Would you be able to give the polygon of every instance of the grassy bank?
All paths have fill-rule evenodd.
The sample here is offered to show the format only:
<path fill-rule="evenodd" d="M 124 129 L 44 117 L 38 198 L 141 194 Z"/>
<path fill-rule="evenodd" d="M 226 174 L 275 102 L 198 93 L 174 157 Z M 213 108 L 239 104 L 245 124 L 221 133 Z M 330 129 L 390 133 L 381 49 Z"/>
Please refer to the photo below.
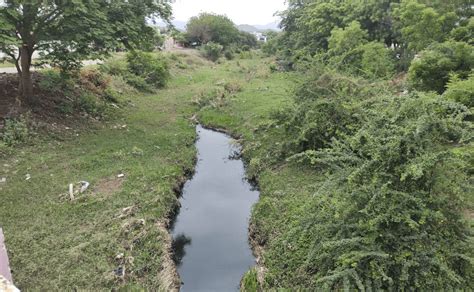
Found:
<path fill-rule="evenodd" d="M 14 148 L 0 158 L 1 176 L 7 179 L 1 185 L 0 221 L 5 233 L 15 282 L 20 289 L 106 289 L 114 287 L 136 287 L 170 289 L 176 285 L 174 271 L 169 262 L 169 235 L 165 229 L 170 214 L 178 203 L 176 191 L 195 164 L 195 114 L 206 125 L 223 127 L 246 138 L 246 149 L 264 150 L 252 145 L 263 138 L 256 129 L 269 122 L 269 113 L 288 102 L 288 91 L 294 82 L 290 75 L 270 72 L 270 59 L 256 57 L 223 62 L 219 64 L 205 61 L 192 52 L 167 54 L 172 66 L 172 76 L 168 85 L 157 93 L 126 95 L 123 109 L 117 111 L 115 118 L 88 126 L 68 127 L 56 133 L 33 140 L 29 144 Z M 89 181 L 90 188 L 70 201 L 68 194 L 68 184 Z M 272 136 L 268 144 L 279 140 Z M 271 182 L 263 184 L 265 191 Z"/>
<path fill-rule="evenodd" d="M 88 130 L 69 128 L 62 131 L 62 135 L 43 136 L 27 145 L 11 150 L 0 158 L 0 177 L 6 177 L 6 182 L 0 184 L 1 201 L 0 208 L 0 221 L 5 233 L 15 284 L 22 289 L 56 290 L 63 289 L 105 289 L 113 287 L 130 286 L 167 289 L 174 285 L 166 255 L 170 237 L 164 228 L 170 213 L 178 204 L 175 191 L 195 164 L 195 131 L 191 118 L 196 108 L 190 101 L 193 93 L 208 87 L 206 78 L 190 80 L 188 74 L 195 76 L 206 76 L 209 69 L 204 66 L 195 66 L 185 74 L 177 70 L 168 87 L 155 94 L 136 94 L 128 96 L 125 108 L 119 111 L 118 116 L 106 122 L 92 124 Z M 69 201 L 68 184 L 89 181 L 91 186 L 85 193 L 76 195 L 73 201 Z"/>
<path fill-rule="evenodd" d="M 336 249 L 352 244 L 350 240 L 330 243 L 321 241 L 326 230 L 317 228 L 318 222 L 312 217 L 327 217 L 344 224 L 343 218 L 335 206 L 341 203 L 336 196 L 324 198 L 324 193 L 328 187 L 328 174 L 306 164 L 281 159 L 281 151 L 287 151 L 283 146 L 288 141 L 290 134 L 272 117 L 276 111 L 291 103 L 291 89 L 306 77 L 290 73 L 257 74 L 266 66 L 262 60 L 240 61 L 233 64 L 238 67 L 244 67 L 250 72 L 241 91 L 220 103 L 215 102 L 204 106 L 199 113 L 199 120 L 206 125 L 227 130 L 240 138 L 244 148 L 243 154 L 248 166 L 247 171 L 249 178 L 258 180 L 261 193 L 260 199 L 253 209 L 250 230 L 259 265 L 245 276 L 244 285 L 249 291 L 254 291 L 256 278 L 264 289 L 284 288 L 294 290 L 316 287 L 325 288 L 314 274 L 319 268 L 311 263 L 313 257 L 331 258 L 332 254 L 322 252 L 315 254 L 310 253 L 315 244 L 326 244 Z M 462 199 L 467 210 L 472 210 L 473 203 L 472 196 L 466 192 Z M 466 155 L 466 160 L 472 150 L 472 145 L 452 150 Z M 404 254 L 408 262 L 413 255 L 417 256 L 427 251 L 429 247 L 422 247 L 420 251 Z M 355 251 L 352 257 L 340 257 L 335 260 L 345 263 L 349 263 L 359 256 Z M 456 221 L 460 227 L 466 219 L 472 221 L 472 211 L 466 211 L 467 217 Z M 334 226 L 331 234 L 343 232 L 344 227 Z M 349 197 L 347 205 L 355 204 L 355 200 Z M 423 268 L 412 268 L 417 272 Z M 364 283 L 367 287 L 371 287 L 371 283 Z M 394 203 L 393 208 L 399 207 Z M 462 261 L 457 262 L 462 266 Z"/>

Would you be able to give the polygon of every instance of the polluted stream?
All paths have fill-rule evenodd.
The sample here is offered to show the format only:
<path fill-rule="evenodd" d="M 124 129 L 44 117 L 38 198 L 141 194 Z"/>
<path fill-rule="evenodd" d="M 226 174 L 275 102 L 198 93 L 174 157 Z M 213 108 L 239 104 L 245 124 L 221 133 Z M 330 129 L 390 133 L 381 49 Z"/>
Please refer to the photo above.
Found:
<path fill-rule="evenodd" d="M 182 282 L 181 291 L 238 291 L 242 276 L 255 262 L 248 240 L 248 224 L 252 205 L 258 200 L 258 193 L 245 178 L 245 171 L 243 162 L 239 159 L 233 159 L 240 150 L 227 135 L 198 126 L 197 131 L 199 137 L 196 143 L 198 154 L 198 161 L 195 174 L 184 186 L 181 202 L 181 208 L 172 227 L 174 256 Z"/>

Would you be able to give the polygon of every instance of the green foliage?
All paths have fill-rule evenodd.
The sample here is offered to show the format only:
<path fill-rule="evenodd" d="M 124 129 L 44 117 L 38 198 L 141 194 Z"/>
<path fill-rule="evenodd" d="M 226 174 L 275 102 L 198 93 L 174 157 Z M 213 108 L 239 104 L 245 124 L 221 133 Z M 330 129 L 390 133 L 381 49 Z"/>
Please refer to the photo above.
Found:
<path fill-rule="evenodd" d="M 203 53 L 205 57 L 214 62 L 216 61 L 222 56 L 224 47 L 221 45 L 217 43 L 211 42 L 209 42 L 207 43 L 201 47 Z"/>
<path fill-rule="evenodd" d="M 234 58 L 235 57 L 233 52 L 229 50 L 226 50 L 224 54 L 224 55 L 227 60 L 233 60 Z"/>
<path fill-rule="evenodd" d="M 442 42 L 448 37 L 449 33 L 455 26 L 457 19 L 455 12 L 445 11 L 445 13 L 440 13 L 436 10 L 415 0 L 403 0 L 394 13 L 398 19 L 401 33 L 403 40 L 407 43 L 409 48 L 415 51 L 420 51 L 422 50 L 434 42 Z"/>
<path fill-rule="evenodd" d="M 295 96 L 295 105 L 290 109 L 285 108 L 276 114 L 279 123 L 283 125 L 289 138 L 285 142 L 282 149 L 287 154 L 313 149 L 319 149 L 329 147 L 333 138 L 349 134 L 356 130 L 361 122 L 360 118 L 361 102 L 378 93 L 376 89 L 373 93 L 368 82 L 362 79 L 350 77 L 336 72 L 326 71 L 321 68 L 315 68 L 309 73 L 310 77 L 297 89 Z"/>
<path fill-rule="evenodd" d="M 331 35 L 328 41 L 328 54 L 335 56 L 341 55 L 345 55 L 350 52 L 357 47 L 367 43 L 368 34 L 365 30 L 361 29 L 360 23 L 354 21 L 344 29 L 340 28 L 336 28 L 331 31 Z"/>
<path fill-rule="evenodd" d="M 362 74 L 369 78 L 378 77 L 386 78 L 391 76 L 392 62 L 399 71 L 406 71 L 415 54 L 433 44 L 448 41 L 450 37 L 459 41 L 472 42 L 472 8 L 469 0 L 443 1 L 403 0 L 375 0 L 361 1 L 317 0 L 301 1 L 293 0 L 288 3 L 288 9 L 281 14 L 283 18 L 281 24 L 283 28 L 281 35 L 262 48 L 266 54 L 275 54 L 286 62 L 291 69 L 301 68 L 300 63 L 317 56 L 322 56 L 326 59 L 332 58 L 331 62 L 338 68 L 353 74 Z M 374 54 L 376 49 L 383 54 L 370 65 L 365 61 L 363 67 L 361 63 L 362 54 L 361 45 L 368 42 L 384 44 L 388 50 L 393 50 L 393 55 L 372 46 L 368 48 Z M 376 64 L 376 61 L 385 61 L 389 63 L 387 70 L 382 70 L 382 64 Z M 368 53 L 367 57 L 376 55 Z"/>
<path fill-rule="evenodd" d="M 467 180 L 464 163 L 445 148 L 447 144 L 462 143 L 466 133 L 466 125 L 463 121 L 468 113 L 457 104 L 448 102 L 438 96 L 415 95 L 381 98 L 367 112 L 369 119 L 353 134 L 333 141 L 331 149 L 306 152 L 315 164 L 327 169 L 328 180 L 321 187 L 314 202 L 309 234 L 318 236 L 308 254 L 307 269 L 315 274 L 315 280 L 333 289 L 337 287 L 405 290 L 417 287 L 432 290 L 471 288 L 473 274 L 470 266 L 466 227 L 462 222 L 462 198 L 467 190 L 462 187 Z M 332 202 L 337 202 L 332 208 L 321 211 Z"/>
<path fill-rule="evenodd" d="M 27 141 L 30 135 L 29 125 L 29 119 L 27 115 L 23 115 L 16 119 L 6 119 L 4 128 L 0 134 L 0 142 L 3 142 L 7 146 L 14 146 L 20 143 L 28 142 Z"/>
<path fill-rule="evenodd" d="M 157 17 L 167 20 L 171 15 L 171 7 L 169 1 L 149 1 L 145 0 L 129 1 L 109 1 L 105 0 L 93 1 L 26 1 L 12 0 L 5 3 L 0 10 L 0 23 L 7 24 L 1 26 L 6 38 L 0 38 L 0 49 L 13 58 L 19 53 L 14 51 L 17 47 L 11 40 L 12 38 L 28 46 L 28 53 L 32 54 L 35 50 L 40 50 L 45 62 L 58 67 L 66 72 L 79 69 L 82 60 L 99 58 L 119 47 L 138 48 L 150 48 L 156 44 L 156 31 L 147 25 L 146 17 Z"/>
<path fill-rule="evenodd" d="M 145 82 L 156 88 L 160 88 L 165 86 L 170 77 L 168 65 L 166 61 L 163 57 L 155 55 L 155 54 L 137 51 L 133 51 L 127 54 L 127 58 L 128 68 L 129 72 L 136 76 L 143 78 Z"/>
<path fill-rule="evenodd" d="M 461 80 L 458 76 L 454 75 L 451 77 L 447 85 L 447 89 L 444 93 L 443 96 L 448 99 L 461 103 L 470 108 L 474 108 L 474 74 L 470 73 L 472 74 L 465 80 Z"/>
<path fill-rule="evenodd" d="M 469 189 L 464 187 L 467 183 L 466 163 L 450 151 L 447 145 L 459 145 L 468 142 L 470 135 L 466 117 L 470 114 L 465 107 L 439 96 L 419 94 L 391 96 L 388 91 L 371 89 L 363 80 L 345 79 L 335 74 L 315 74 L 297 90 L 294 110 L 284 109 L 278 117 L 290 140 L 282 146 L 283 154 L 295 163 L 312 165 L 324 178 L 300 219 L 290 232 L 278 238 L 274 249 L 278 250 L 280 244 L 299 247 L 298 254 L 305 253 L 305 263 L 292 268 L 305 270 L 308 278 L 302 281 L 332 290 L 345 289 L 405 290 L 420 287 L 431 290 L 472 288 L 473 274 L 469 258 L 468 229 L 462 222 L 463 200 Z M 273 253 L 274 260 L 280 257 Z"/>
<path fill-rule="evenodd" d="M 471 45 L 474 45 L 474 17 L 470 17 L 468 21 L 464 21 L 460 26 L 452 30 L 450 34 L 453 39 L 457 41 L 460 41 L 468 43 Z"/>
<path fill-rule="evenodd" d="M 256 37 L 252 34 L 247 32 L 240 31 L 238 37 L 237 42 L 236 40 L 235 45 L 248 48 L 254 48 L 258 45 Z"/>
<path fill-rule="evenodd" d="M 474 51 L 472 46 L 463 42 L 448 41 L 443 43 L 433 45 L 420 53 L 420 57 L 412 62 L 409 72 L 409 79 L 414 88 L 427 91 L 432 90 L 441 93 L 445 90 L 445 87 L 449 79 L 450 74 L 454 73 L 459 75 L 459 78 L 464 79 L 468 77 L 474 65 Z"/>
<path fill-rule="evenodd" d="M 60 112 L 67 114 L 71 114 L 77 111 L 87 113 L 97 117 L 105 114 L 107 102 L 119 103 L 119 95 L 111 85 L 111 77 L 102 71 L 91 68 L 85 68 L 76 75 L 67 78 L 58 70 L 51 69 L 47 70 L 42 70 L 40 75 L 39 87 L 44 94 L 53 94 L 64 98 L 57 107 Z"/>
<path fill-rule="evenodd" d="M 227 50 L 232 47 L 244 47 L 253 48 L 257 46 L 257 40 L 254 35 L 246 32 L 239 31 L 235 25 L 227 16 L 208 13 L 201 13 L 200 15 L 191 18 L 187 25 L 186 37 L 188 45 L 194 43 L 199 46 L 207 45 L 209 43 L 218 44 L 222 46 Z"/>
<path fill-rule="evenodd" d="M 143 77 L 129 73 L 122 76 L 124 77 L 125 82 L 134 88 L 140 91 L 145 92 L 153 92 L 153 88 Z"/>
<path fill-rule="evenodd" d="M 241 291 L 246 292 L 255 292 L 259 291 L 258 287 L 258 283 L 257 272 L 256 268 L 254 268 L 245 273 L 245 274 L 242 280 L 241 285 Z"/>
<path fill-rule="evenodd" d="M 166 82 L 170 79 L 169 67 L 164 57 L 158 56 L 154 53 L 143 52 L 139 51 L 133 51 L 127 54 L 126 58 L 110 58 L 100 66 L 101 71 L 111 75 L 120 77 L 129 85 L 138 90 L 144 92 L 153 92 L 154 88 L 160 88 L 166 85 Z"/>
<path fill-rule="evenodd" d="M 266 54 L 267 55 L 274 55 L 281 49 L 280 44 L 281 46 L 280 41 L 281 33 L 271 31 L 267 33 L 267 42 L 262 45 L 261 48 L 262 52 Z"/>
<path fill-rule="evenodd" d="M 41 71 L 41 77 L 39 83 L 39 88 L 44 91 L 53 92 L 51 93 L 67 92 L 72 90 L 73 84 L 73 80 L 66 78 L 57 70 L 51 69 Z"/>
<path fill-rule="evenodd" d="M 240 36 L 240 33 L 231 20 L 227 17 L 223 15 L 219 15 L 208 13 L 203 13 L 198 16 L 191 18 L 187 25 L 187 32 L 186 32 L 189 44 L 194 42 L 201 46 L 211 42 L 219 44 L 225 47 L 230 45 L 238 40 Z"/>
<path fill-rule="evenodd" d="M 337 27 L 333 30 L 329 39 L 329 48 L 327 55 L 329 58 L 329 63 L 339 69 L 351 73 L 358 74 L 370 79 L 381 78 L 390 78 L 394 72 L 394 59 L 391 52 L 383 43 L 375 42 L 367 42 L 368 36 L 367 31 L 363 30 L 357 21 L 353 21 L 350 25 L 343 29 Z"/>
<path fill-rule="evenodd" d="M 362 75 L 366 77 L 371 79 L 378 78 L 387 79 L 391 78 L 394 74 L 395 70 L 395 62 L 393 54 L 383 43 L 371 42 L 360 47 L 362 54 L 360 67 Z"/>
<path fill-rule="evenodd" d="M 115 57 L 113 57 L 108 59 L 100 65 L 100 70 L 108 74 L 116 76 L 124 75 L 128 71 L 126 59 Z"/>

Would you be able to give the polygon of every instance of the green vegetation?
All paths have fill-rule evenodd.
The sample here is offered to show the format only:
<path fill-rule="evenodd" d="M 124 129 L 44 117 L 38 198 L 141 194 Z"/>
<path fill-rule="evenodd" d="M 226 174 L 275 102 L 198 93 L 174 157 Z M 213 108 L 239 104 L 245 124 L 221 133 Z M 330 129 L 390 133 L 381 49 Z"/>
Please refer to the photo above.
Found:
<path fill-rule="evenodd" d="M 244 275 L 241 285 L 244 291 L 273 290 L 434 290 L 474 290 L 472 221 L 474 202 L 472 194 L 473 155 L 472 128 L 473 80 L 472 8 L 469 1 L 385 0 L 381 1 L 291 0 L 282 20 L 283 32 L 271 34 L 261 52 L 252 50 L 254 40 L 239 32 L 227 17 L 204 13 L 190 20 L 185 38 L 200 45 L 202 54 L 215 64 L 198 57 L 199 51 L 186 50 L 180 53 L 145 53 L 137 50 L 110 59 L 97 69 L 91 67 L 65 80 L 57 69 L 43 72 L 38 84 L 42 92 L 61 96 L 59 111 L 77 118 L 76 129 L 39 135 L 28 115 L 6 121 L 1 139 L 0 158 L 6 183 L 0 184 L 5 205 L 0 205 L 0 219 L 5 230 L 16 281 L 23 289 L 95 289 L 126 288 L 171 289 L 177 285 L 169 259 L 169 235 L 164 228 L 178 204 L 175 192 L 192 168 L 195 157 L 193 120 L 197 119 L 206 126 L 225 129 L 241 139 L 248 178 L 258 182 L 262 196 L 252 211 L 250 238 L 259 263 Z M 91 190 L 68 197 L 67 185 L 84 180 L 91 181 Z M 87 131 L 79 125 L 88 119 L 106 121 L 90 123 Z M 151 94 L 139 94 L 129 87 Z M 68 277 L 57 276 L 67 270 Z"/>
<path fill-rule="evenodd" d="M 234 53 L 239 53 L 242 51 L 248 51 L 252 48 L 257 48 L 257 40 L 254 35 L 246 32 L 239 31 L 235 24 L 227 17 L 223 15 L 219 15 L 208 13 L 203 13 L 198 16 L 191 18 L 187 25 L 185 36 L 187 45 L 196 46 L 201 46 L 201 48 L 205 57 L 215 62 L 224 54 L 228 60 L 233 58 Z"/>
<path fill-rule="evenodd" d="M 216 61 L 222 56 L 223 52 L 223 46 L 217 43 L 209 42 L 207 43 L 201 47 L 203 52 L 204 56 L 210 60 L 215 62 Z M 227 51 L 226 54 L 231 54 L 231 52 Z M 228 58 L 226 59 L 230 59 L 232 58 Z"/>
<path fill-rule="evenodd" d="M 451 40 L 451 35 L 457 35 L 458 40 L 464 39 L 470 7 L 465 0 L 451 5 L 436 1 L 330 1 L 290 1 L 289 9 L 284 14 L 282 34 L 273 39 L 265 51 L 276 54 L 281 69 L 294 69 L 303 81 L 298 84 L 292 102 L 272 114 L 272 120 L 260 128 L 258 133 L 268 138 L 253 138 L 262 150 L 249 151 L 249 173 L 258 179 L 262 188 L 262 198 L 255 208 L 252 223 L 254 241 L 264 248 L 264 266 L 268 269 L 260 283 L 262 289 L 278 288 L 295 289 L 318 287 L 324 290 L 407 290 L 419 288 L 430 290 L 473 289 L 472 241 L 466 217 L 466 201 L 472 209 L 472 184 L 469 179 L 472 173 L 468 161 L 472 161 L 472 114 L 469 108 L 471 101 L 472 45 L 466 42 Z M 297 188 L 283 178 L 269 179 L 265 172 L 272 170 L 272 175 L 299 173 Z M 391 81 L 396 68 L 400 76 Z M 277 141 L 275 145 L 266 144 L 267 139 Z M 408 67 L 408 83 L 403 79 Z M 267 186 L 276 186 L 268 193 Z"/>
<path fill-rule="evenodd" d="M 43 57 L 45 63 L 61 68 L 62 73 L 67 75 L 81 67 L 83 60 L 101 58 L 116 49 L 125 47 L 129 49 L 152 49 L 157 42 L 155 29 L 147 25 L 146 19 L 151 16 L 168 20 L 171 15 L 171 7 L 169 1 L 155 1 L 139 0 L 131 2 L 127 1 L 109 1 L 105 0 L 91 1 L 30 1 L 8 0 L 0 8 L 0 50 L 8 56 L 10 61 L 18 66 L 22 85 L 20 89 L 23 97 L 29 101 L 34 101 L 33 82 L 30 71 L 33 53 L 37 50 Z"/>
<path fill-rule="evenodd" d="M 6 236 L 15 282 L 22 289 L 58 290 L 67 289 L 108 289 L 115 287 L 162 289 L 167 290 L 175 287 L 171 263 L 168 257 L 170 240 L 165 226 L 178 203 L 176 192 L 194 165 L 195 153 L 194 145 L 195 135 L 194 125 L 189 120 L 195 110 L 190 101 L 192 95 L 208 87 L 213 81 L 207 76 L 211 70 L 202 66 L 205 62 L 192 54 L 181 60 L 191 60 L 202 65 L 189 72 L 198 78 L 191 83 L 185 74 L 178 74 L 178 69 L 173 67 L 176 77 L 172 79 L 169 88 L 152 95 L 139 95 L 130 90 L 122 93 L 118 104 L 125 109 L 118 110 L 103 123 L 84 120 L 67 125 L 66 130 L 52 127 L 47 134 L 40 127 L 32 127 L 26 135 L 24 119 L 8 122 L 4 134 L 4 141 L 15 141 L 16 148 L 0 148 L 1 177 L 6 177 L 6 182 L 0 185 L 2 203 L 0 207 L 0 220 Z M 68 185 L 77 183 L 86 180 L 92 184 L 86 192 L 76 194 L 72 201 L 68 193 Z M 55 73 L 45 72 L 43 86 L 58 86 L 54 82 Z M 118 92 L 120 83 L 115 80 L 108 85 Z M 85 70 L 81 75 L 91 76 L 90 70 Z M 26 144 L 18 145 L 27 134 Z M 123 172 L 124 178 L 116 177 Z M 82 83 L 81 88 L 88 86 Z"/>
<path fill-rule="evenodd" d="M 457 42 L 449 41 L 447 42 L 434 44 L 430 47 L 420 53 L 422 57 L 413 61 L 409 71 L 409 78 L 414 87 L 419 90 L 427 91 L 432 90 L 441 93 L 443 92 L 451 74 L 457 74 L 458 78 L 462 79 L 466 79 L 472 71 L 474 67 L 474 51 L 472 46 L 463 42 Z"/>
<path fill-rule="evenodd" d="M 138 90 L 144 92 L 152 92 L 157 89 L 164 87 L 170 78 L 169 66 L 168 61 L 164 55 L 139 51 L 132 51 L 127 53 L 125 58 L 122 56 L 116 56 L 108 60 L 100 66 L 101 71 L 106 73 L 123 79 L 128 84 Z"/>

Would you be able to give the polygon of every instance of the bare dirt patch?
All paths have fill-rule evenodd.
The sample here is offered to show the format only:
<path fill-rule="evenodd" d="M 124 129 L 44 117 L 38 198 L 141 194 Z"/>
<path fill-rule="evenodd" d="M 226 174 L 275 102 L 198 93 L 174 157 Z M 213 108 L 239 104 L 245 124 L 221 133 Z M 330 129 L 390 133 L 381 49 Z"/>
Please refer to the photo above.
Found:
<path fill-rule="evenodd" d="M 99 181 L 93 189 L 93 194 L 96 195 L 101 195 L 107 197 L 109 197 L 118 192 L 122 189 L 122 186 L 124 182 L 124 178 L 107 178 Z"/>

